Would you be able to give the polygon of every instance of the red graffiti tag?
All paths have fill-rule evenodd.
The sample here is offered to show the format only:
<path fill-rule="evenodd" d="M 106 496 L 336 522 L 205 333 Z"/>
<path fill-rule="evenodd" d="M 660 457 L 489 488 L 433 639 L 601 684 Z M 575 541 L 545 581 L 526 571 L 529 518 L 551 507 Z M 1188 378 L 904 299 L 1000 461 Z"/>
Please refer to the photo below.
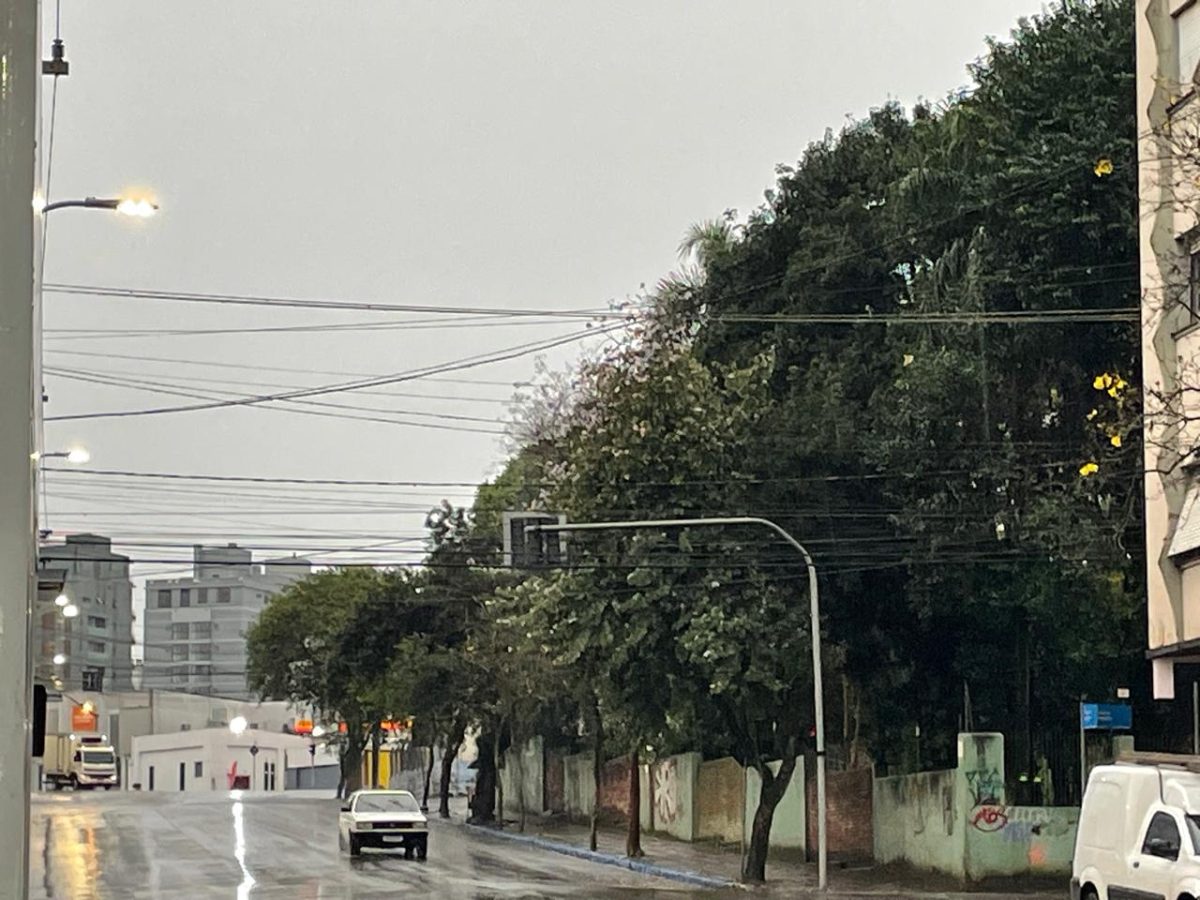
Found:
<path fill-rule="evenodd" d="M 1004 806 L 989 806 L 978 807 L 972 818 L 971 825 L 981 832 L 996 832 L 1004 829 L 1008 823 L 1008 819 Z"/>

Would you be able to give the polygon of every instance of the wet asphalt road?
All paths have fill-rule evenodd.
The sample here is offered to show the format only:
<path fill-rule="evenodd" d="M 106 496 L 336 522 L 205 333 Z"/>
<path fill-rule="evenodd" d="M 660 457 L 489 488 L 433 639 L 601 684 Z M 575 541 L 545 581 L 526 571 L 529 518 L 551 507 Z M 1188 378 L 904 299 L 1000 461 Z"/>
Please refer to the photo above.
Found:
<path fill-rule="evenodd" d="M 232 898 L 296 898 L 300 900 L 401 897 L 472 898 L 539 898 L 584 897 L 618 900 L 715 898 L 715 893 L 481 836 L 462 827 L 433 821 L 428 861 L 408 861 L 400 854 L 367 850 L 353 861 L 337 847 L 337 802 L 324 793 L 248 794 L 236 798 L 228 794 L 68 793 L 35 794 L 32 805 L 31 900 L 109 900 Z"/>

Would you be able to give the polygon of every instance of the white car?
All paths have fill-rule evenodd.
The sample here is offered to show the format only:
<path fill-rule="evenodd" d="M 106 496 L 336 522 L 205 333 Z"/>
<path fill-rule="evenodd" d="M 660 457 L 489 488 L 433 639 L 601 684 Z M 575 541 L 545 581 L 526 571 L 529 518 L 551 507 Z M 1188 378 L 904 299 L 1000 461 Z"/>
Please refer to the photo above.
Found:
<path fill-rule="evenodd" d="M 426 859 L 428 840 L 427 820 L 414 796 L 410 792 L 397 790 L 361 790 L 352 794 L 342 807 L 339 817 L 339 848 L 357 857 L 363 847 L 386 848 L 404 848 L 406 858 Z"/>

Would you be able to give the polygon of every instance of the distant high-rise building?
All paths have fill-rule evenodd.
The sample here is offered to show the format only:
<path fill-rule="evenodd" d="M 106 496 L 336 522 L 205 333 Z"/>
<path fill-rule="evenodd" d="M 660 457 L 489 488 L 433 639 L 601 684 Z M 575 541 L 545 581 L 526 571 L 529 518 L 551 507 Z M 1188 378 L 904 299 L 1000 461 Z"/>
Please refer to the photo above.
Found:
<path fill-rule="evenodd" d="M 150 580 L 146 583 L 143 686 L 235 698 L 250 698 L 247 682 L 246 632 L 256 620 L 269 597 L 309 574 L 310 567 L 306 559 L 292 558 L 253 563 L 251 551 L 230 544 L 224 547 L 194 547 L 194 575 L 186 578 Z"/>
<path fill-rule="evenodd" d="M 79 613 L 71 619 L 63 615 L 63 608 L 55 603 L 59 590 L 39 591 L 34 617 L 34 658 L 36 679 L 47 684 L 60 677 L 65 690 L 106 691 L 127 691 L 132 689 L 133 612 L 129 557 L 112 552 L 111 539 L 95 534 L 68 535 L 64 543 L 44 545 L 39 552 L 39 577 L 50 584 L 62 583 L 62 592 Z M 54 662 L 56 656 L 61 656 L 61 663 Z"/>

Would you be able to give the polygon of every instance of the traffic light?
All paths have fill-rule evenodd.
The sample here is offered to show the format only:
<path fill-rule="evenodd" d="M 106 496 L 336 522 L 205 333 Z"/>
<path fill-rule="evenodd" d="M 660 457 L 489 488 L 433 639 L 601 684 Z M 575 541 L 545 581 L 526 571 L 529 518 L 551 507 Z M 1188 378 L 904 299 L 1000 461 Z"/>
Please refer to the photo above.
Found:
<path fill-rule="evenodd" d="M 566 524 L 566 515 L 541 512 L 505 512 L 503 516 L 504 530 L 504 562 L 507 567 L 527 569 L 550 568 L 561 566 L 563 562 L 562 537 L 558 532 L 526 531 L 531 526 L 549 524 Z"/>
<path fill-rule="evenodd" d="M 33 688 L 32 731 L 32 757 L 39 758 L 44 756 L 46 724 L 47 700 L 47 692 L 45 686 L 36 683 Z"/>

